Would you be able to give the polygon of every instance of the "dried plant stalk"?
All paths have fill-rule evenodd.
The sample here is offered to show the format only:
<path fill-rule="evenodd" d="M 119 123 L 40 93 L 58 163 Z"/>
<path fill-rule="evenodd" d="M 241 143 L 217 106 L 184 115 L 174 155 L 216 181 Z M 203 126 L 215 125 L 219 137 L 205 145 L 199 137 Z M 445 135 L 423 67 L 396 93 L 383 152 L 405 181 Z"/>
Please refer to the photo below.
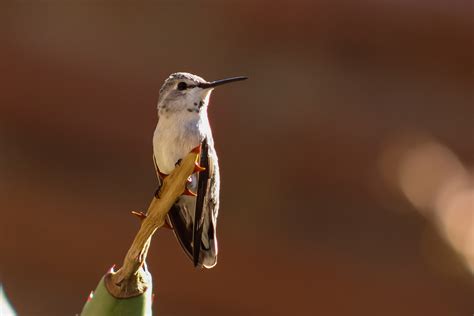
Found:
<path fill-rule="evenodd" d="M 198 150 L 190 152 L 173 171 L 170 175 L 165 178 L 159 192 L 158 196 L 154 197 L 149 206 L 146 216 L 142 221 L 141 226 L 132 244 L 125 257 L 122 267 L 117 272 L 111 271 L 104 278 L 105 285 L 109 293 L 116 298 L 125 298 L 134 297 L 143 294 L 151 284 L 151 278 L 144 265 L 148 249 L 149 248 L 152 236 L 157 229 L 164 225 L 165 219 L 168 212 L 177 199 L 184 191 L 188 177 L 194 173 L 199 156 Z"/>

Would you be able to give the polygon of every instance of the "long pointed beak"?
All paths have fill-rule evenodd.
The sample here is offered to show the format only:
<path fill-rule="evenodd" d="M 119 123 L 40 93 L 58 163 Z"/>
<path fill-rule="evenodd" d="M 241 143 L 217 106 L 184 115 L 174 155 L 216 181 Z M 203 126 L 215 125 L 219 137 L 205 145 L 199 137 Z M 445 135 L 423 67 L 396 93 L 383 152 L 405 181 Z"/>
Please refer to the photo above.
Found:
<path fill-rule="evenodd" d="M 240 81 L 248 79 L 248 77 L 244 76 L 237 76 L 239 77 L 235 77 L 224 79 L 218 80 L 210 82 L 202 83 L 198 84 L 198 87 L 205 89 L 213 88 L 217 86 L 233 82 Z"/>

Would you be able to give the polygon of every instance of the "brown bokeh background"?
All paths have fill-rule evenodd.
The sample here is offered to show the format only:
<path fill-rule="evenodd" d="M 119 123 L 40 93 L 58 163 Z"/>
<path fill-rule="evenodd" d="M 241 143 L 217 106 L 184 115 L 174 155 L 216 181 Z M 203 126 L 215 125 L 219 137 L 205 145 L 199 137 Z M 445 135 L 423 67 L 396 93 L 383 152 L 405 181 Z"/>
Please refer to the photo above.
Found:
<path fill-rule="evenodd" d="M 451 163 L 462 166 L 466 179 L 474 173 L 473 46 L 472 2 L 468 1 L 373 1 L 245 1 L 3 1 L 0 5 L 0 131 L 1 283 L 19 315 L 73 315 L 81 310 L 89 292 L 112 264 L 120 264 L 139 224 L 128 212 L 146 207 L 156 187 L 150 140 L 156 123 L 156 103 L 160 85 L 171 72 L 190 71 L 210 80 L 237 75 L 248 75 L 250 80 L 216 89 L 211 100 L 210 115 L 222 169 L 222 199 L 219 225 L 220 262 L 212 271 L 195 270 L 169 231 L 159 231 L 153 242 L 147 263 L 154 277 L 155 315 L 471 315 L 474 311 L 473 257 L 474 233 L 472 195 L 466 194 L 455 221 L 444 222 L 435 207 L 420 205 L 416 195 L 427 183 L 416 186 L 414 196 L 396 174 L 414 176 L 419 168 L 406 169 L 404 157 L 424 143 L 435 148 L 417 161 L 423 166 L 440 152 L 442 162 L 414 179 L 419 180 Z M 439 175 L 437 184 L 447 182 Z"/>

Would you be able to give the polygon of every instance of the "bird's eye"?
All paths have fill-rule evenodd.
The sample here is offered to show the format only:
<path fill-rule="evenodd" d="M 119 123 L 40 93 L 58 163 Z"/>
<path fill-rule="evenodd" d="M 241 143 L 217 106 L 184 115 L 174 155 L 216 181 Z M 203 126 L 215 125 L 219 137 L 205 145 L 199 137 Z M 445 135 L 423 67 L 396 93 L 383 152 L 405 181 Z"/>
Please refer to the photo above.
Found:
<path fill-rule="evenodd" d="M 179 90 L 183 90 L 187 89 L 187 84 L 184 82 L 179 82 L 177 86 L 178 91 Z"/>

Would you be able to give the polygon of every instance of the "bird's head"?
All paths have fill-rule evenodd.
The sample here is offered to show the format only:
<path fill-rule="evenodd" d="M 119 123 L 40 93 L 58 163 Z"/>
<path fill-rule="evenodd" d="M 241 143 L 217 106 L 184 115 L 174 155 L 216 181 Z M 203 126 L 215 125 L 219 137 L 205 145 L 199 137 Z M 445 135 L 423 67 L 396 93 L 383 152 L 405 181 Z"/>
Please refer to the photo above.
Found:
<path fill-rule="evenodd" d="M 160 94 L 158 104 L 158 110 L 161 115 L 165 115 L 183 111 L 194 113 L 198 113 L 203 110 L 206 111 L 211 91 L 217 86 L 228 83 L 247 79 L 247 77 L 236 77 L 209 82 L 198 76 L 189 73 L 179 72 L 170 75 L 165 81 L 160 90 Z"/>

